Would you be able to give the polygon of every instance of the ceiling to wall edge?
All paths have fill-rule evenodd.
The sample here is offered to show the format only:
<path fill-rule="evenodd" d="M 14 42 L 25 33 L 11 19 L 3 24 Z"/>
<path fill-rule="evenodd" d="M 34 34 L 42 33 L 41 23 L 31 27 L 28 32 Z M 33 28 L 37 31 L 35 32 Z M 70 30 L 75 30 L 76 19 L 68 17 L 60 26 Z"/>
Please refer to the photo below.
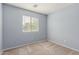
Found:
<path fill-rule="evenodd" d="M 4 5 L 12 6 L 13 7 L 25 10 L 32 12 L 43 15 L 47 16 L 49 15 L 45 14 L 33 11 L 23 8 L 16 6 L 6 3 L 1 3 Z"/>
<path fill-rule="evenodd" d="M 35 11 L 30 10 L 20 7 L 12 5 L 8 3 L 2 3 L 2 4 L 11 6 L 17 8 L 25 10 L 32 12 L 43 15 L 48 16 L 50 14 L 51 14 L 52 13 L 47 14 L 40 13 Z M 66 7 L 61 9 L 54 12 L 51 12 L 54 13 L 60 11 L 70 6 L 72 6 L 72 4 L 68 6 L 66 6 Z"/>

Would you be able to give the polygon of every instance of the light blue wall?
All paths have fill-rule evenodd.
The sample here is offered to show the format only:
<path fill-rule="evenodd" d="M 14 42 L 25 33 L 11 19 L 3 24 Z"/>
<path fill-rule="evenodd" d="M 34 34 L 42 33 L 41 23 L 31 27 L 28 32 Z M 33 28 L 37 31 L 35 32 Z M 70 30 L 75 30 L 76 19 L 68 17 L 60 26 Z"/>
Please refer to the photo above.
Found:
<path fill-rule="evenodd" d="M 46 28 L 47 30 L 46 25 L 47 22 L 46 21 L 46 16 L 44 15 L 32 12 L 22 9 L 14 7 L 9 5 L 3 4 L 3 49 L 5 49 L 15 47 L 21 45 L 26 44 L 30 42 L 34 42 L 39 41 L 45 39 L 46 35 Z M 39 18 L 39 32 L 22 32 L 22 16 L 25 15 L 36 17 Z"/>
<path fill-rule="evenodd" d="M 0 51 L 2 48 L 2 4 L 0 2 Z"/>
<path fill-rule="evenodd" d="M 69 47 L 72 48 L 79 50 L 79 4 L 73 4 L 73 5 L 66 8 L 60 11 L 58 11 L 55 13 L 49 14 L 48 17 L 48 22 L 47 20 L 48 24 L 48 39 L 51 39 L 49 40 L 54 41 L 61 44 Z"/>

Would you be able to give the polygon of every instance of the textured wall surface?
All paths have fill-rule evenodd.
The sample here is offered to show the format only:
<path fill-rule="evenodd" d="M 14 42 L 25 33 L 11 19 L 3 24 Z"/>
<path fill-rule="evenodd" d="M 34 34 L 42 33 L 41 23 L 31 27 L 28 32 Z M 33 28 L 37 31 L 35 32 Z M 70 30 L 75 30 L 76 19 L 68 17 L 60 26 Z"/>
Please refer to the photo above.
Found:
<path fill-rule="evenodd" d="M 3 5 L 3 23 L 4 21 L 3 28 L 3 32 L 4 30 L 3 37 L 3 49 L 11 48 L 14 47 L 25 44 L 32 42 L 40 41 L 41 40 L 45 39 L 46 35 L 46 28 L 47 30 L 46 26 L 46 22 L 47 24 L 46 20 L 47 22 L 46 17 L 47 16 L 40 14 L 28 11 L 23 9 L 17 8 L 16 7 L 4 4 Z M 39 32 L 22 32 L 22 22 L 23 18 L 22 20 L 23 15 L 37 17 L 39 20 Z"/>
<path fill-rule="evenodd" d="M 0 51 L 2 48 L 2 4 L 0 2 Z"/>
<path fill-rule="evenodd" d="M 73 5 L 66 8 L 60 11 L 58 11 L 55 13 L 49 14 L 48 17 L 48 38 L 52 41 L 54 41 L 69 47 L 79 50 L 79 4 L 73 4 Z"/>

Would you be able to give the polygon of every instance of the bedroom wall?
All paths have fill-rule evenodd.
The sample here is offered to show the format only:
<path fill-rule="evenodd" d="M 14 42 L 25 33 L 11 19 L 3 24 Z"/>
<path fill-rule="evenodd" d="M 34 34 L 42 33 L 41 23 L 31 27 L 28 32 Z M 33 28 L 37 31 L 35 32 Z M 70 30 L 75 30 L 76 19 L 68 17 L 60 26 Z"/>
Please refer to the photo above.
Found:
<path fill-rule="evenodd" d="M 47 20 L 48 24 L 48 38 L 49 40 L 57 43 L 62 45 L 76 50 L 79 51 L 79 4 L 73 4 L 73 5 L 63 9 L 63 10 L 58 11 L 54 13 L 49 14 L 48 17 L 48 22 Z"/>
<path fill-rule="evenodd" d="M 2 4 L 0 2 L 0 50 L 2 50 Z"/>
<path fill-rule="evenodd" d="M 47 33 L 46 28 L 46 22 L 47 24 L 46 16 L 44 15 L 33 12 L 19 8 L 9 5 L 5 4 L 3 4 L 3 23 L 4 21 L 3 26 L 3 33 L 4 31 L 3 36 L 3 49 L 6 49 L 18 46 L 25 44 L 27 44 L 31 42 L 35 42 L 40 41 L 46 39 L 46 31 Z M 22 16 L 25 15 L 36 17 L 39 18 L 39 32 L 22 32 Z"/>

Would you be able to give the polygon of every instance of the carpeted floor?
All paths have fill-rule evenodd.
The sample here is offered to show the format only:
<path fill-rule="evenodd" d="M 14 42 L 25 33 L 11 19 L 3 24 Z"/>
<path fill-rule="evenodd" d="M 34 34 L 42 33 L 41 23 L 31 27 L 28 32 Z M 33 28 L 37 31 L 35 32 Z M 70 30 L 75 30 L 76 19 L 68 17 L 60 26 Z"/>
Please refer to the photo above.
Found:
<path fill-rule="evenodd" d="M 74 51 L 70 49 L 63 47 L 54 43 L 49 42 L 45 41 L 45 42 L 36 43 L 23 46 L 19 48 L 9 50 L 5 51 L 4 51 L 3 55 L 79 55 L 79 52 Z"/>

